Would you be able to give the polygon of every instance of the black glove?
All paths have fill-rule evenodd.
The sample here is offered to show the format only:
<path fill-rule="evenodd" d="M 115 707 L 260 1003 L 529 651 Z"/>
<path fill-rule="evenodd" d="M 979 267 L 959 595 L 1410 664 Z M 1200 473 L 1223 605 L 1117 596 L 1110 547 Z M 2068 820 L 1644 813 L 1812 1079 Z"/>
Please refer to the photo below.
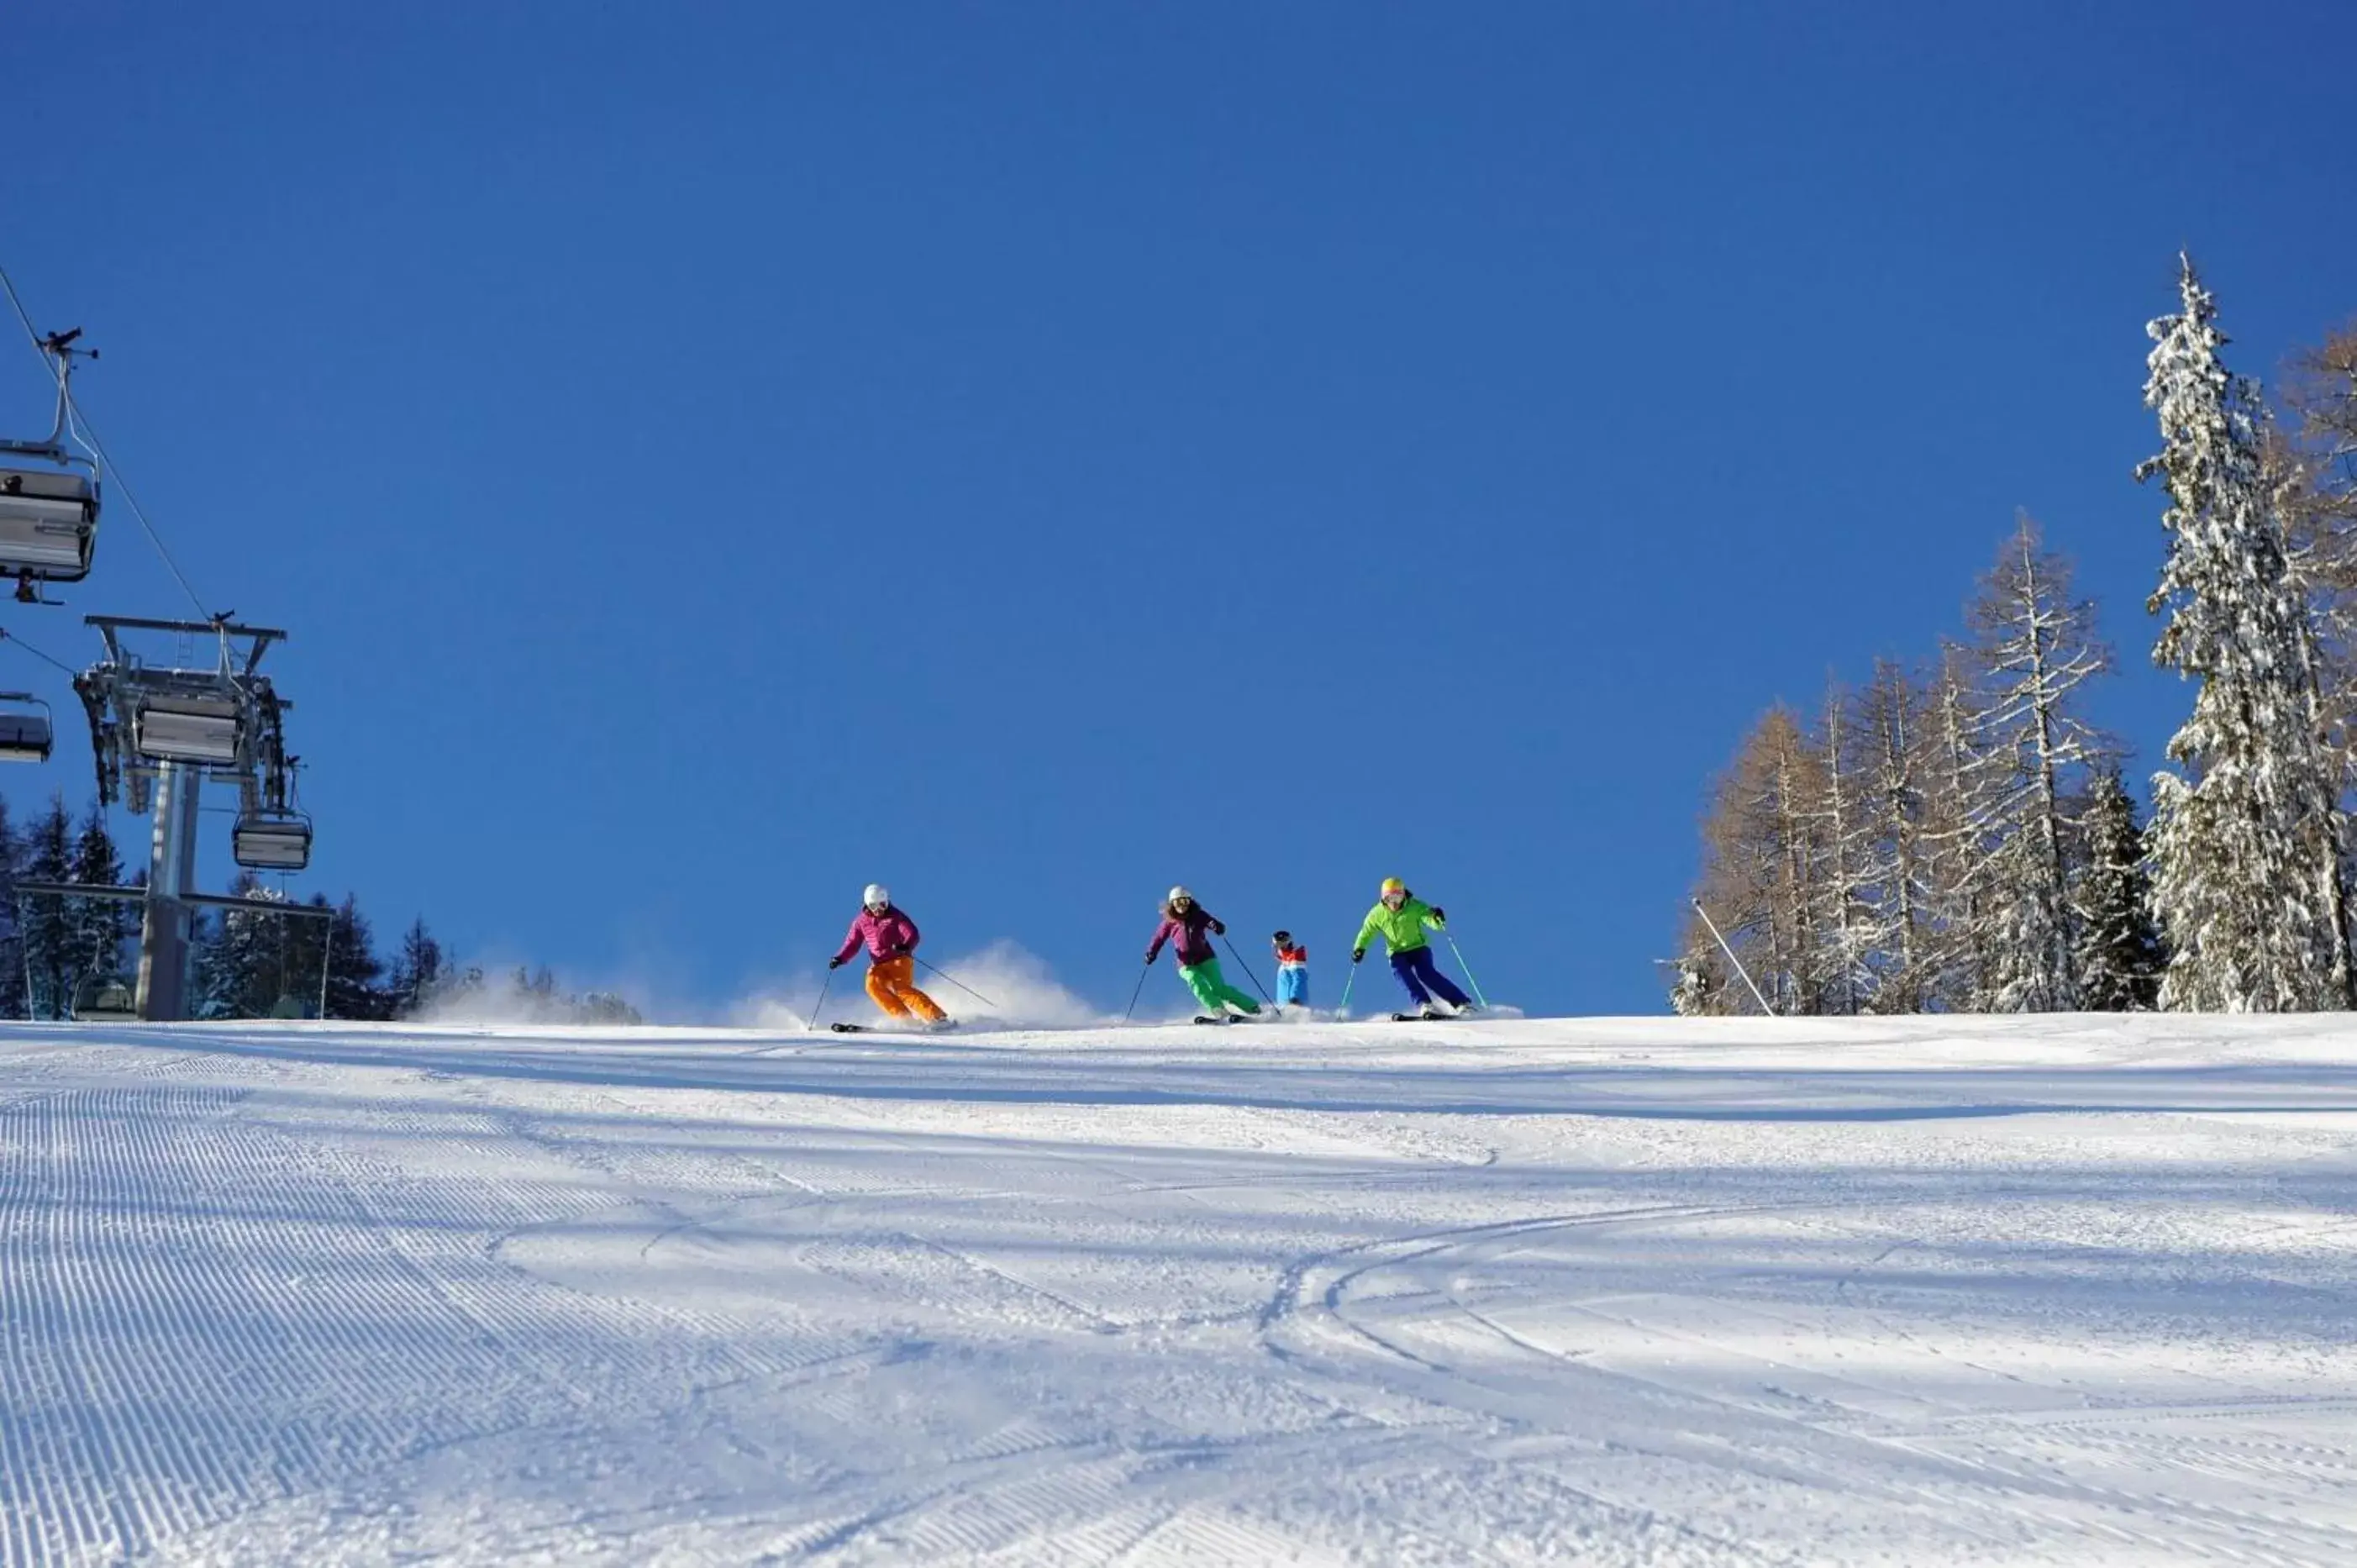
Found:
<path fill-rule="evenodd" d="M 846 963 L 847 960 L 839 956 L 830 959 L 827 966 L 830 971 L 839 969 Z"/>
<path fill-rule="evenodd" d="M 1149 967 L 1156 962 L 1157 955 L 1155 951 L 1149 950 L 1145 956 L 1145 964 Z"/>
<path fill-rule="evenodd" d="M 1365 955 L 1365 950 L 1362 947 L 1353 950 L 1351 953 L 1351 961 L 1354 965 L 1362 961 Z"/>
<path fill-rule="evenodd" d="M 1445 910 L 1437 907 L 1433 907 L 1431 912 L 1435 919 L 1444 925 L 1446 924 L 1446 917 Z"/>
<path fill-rule="evenodd" d="M 1217 935 L 1224 937 L 1226 930 L 1224 924 L 1214 919 L 1210 922 L 1210 929 Z"/>

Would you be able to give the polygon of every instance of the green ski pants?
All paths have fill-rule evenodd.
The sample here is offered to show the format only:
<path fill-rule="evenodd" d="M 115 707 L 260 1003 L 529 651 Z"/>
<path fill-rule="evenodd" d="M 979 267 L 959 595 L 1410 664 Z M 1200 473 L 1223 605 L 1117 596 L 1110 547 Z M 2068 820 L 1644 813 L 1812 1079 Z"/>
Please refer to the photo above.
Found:
<path fill-rule="evenodd" d="M 1222 1015 L 1223 1004 L 1232 1004 L 1247 1014 L 1258 1014 L 1260 1004 L 1252 997 L 1236 990 L 1223 980 L 1218 959 L 1212 958 L 1199 965 L 1179 967 L 1178 973 L 1190 988 L 1200 1005 L 1207 1015 L 1215 1016 Z"/>

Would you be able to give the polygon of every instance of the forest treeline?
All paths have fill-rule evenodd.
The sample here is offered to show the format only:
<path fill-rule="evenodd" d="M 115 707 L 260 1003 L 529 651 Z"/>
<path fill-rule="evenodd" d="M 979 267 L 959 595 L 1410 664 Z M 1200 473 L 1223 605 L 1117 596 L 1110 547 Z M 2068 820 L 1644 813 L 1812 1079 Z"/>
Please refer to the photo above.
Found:
<path fill-rule="evenodd" d="M 529 1021 L 636 1024 L 640 1017 L 626 1000 L 607 993 L 565 993 L 548 969 L 515 970 L 501 982 L 488 980 L 481 967 L 455 961 L 421 918 L 412 920 L 389 954 L 380 951 L 373 927 L 354 896 L 336 904 L 315 893 L 305 906 L 325 916 L 289 917 L 285 895 L 242 873 L 228 890 L 252 908 L 199 908 L 190 940 L 190 1013 L 199 1020 L 302 1017 L 393 1021 L 436 1013 L 487 1012 Z M 0 899 L 0 1019 L 60 1019 L 103 1005 L 109 991 L 131 984 L 140 933 L 141 905 L 129 901 L 24 893 L 25 882 L 118 886 L 145 885 L 145 868 L 129 873 L 102 813 L 93 802 L 78 819 L 53 795 L 38 815 L 20 824 L 0 799 L 0 875 L 12 897 Z"/>
<path fill-rule="evenodd" d="M 1916 663 L 1880 660 L 1861 685 L 1832 684 L 1813 713 L 1770 707 L 1713 786 L 1702 825 L 1702 864 L 1674 970 L 1672 1005 L 1684 1015 L 2116 1010 L 2287 1011 L 2357 1006 L 2352 956 L 2350 803 L 2357 685 L 2357 326 L 2298 356 L 2279 403 L 2224 365 L 2215 298 L 2183 260 L 2179 312 L 2152 321 L 2145 401 L 2158 421 L 2158 451 L 2135 472 L 2160 501 L 2166 552 L 2147 609 L 2160 623 L 2151 657 L 2189 682 L 2192 707 L 2151 779 L 2152 820 L 2143 824 L 2123 773 L 2124 747 L 2087 720 L 2089 689 L 2115 668 L 2091 602 L 2074 595 L 2070 561 L 2020 517 L 1967 603 L 1964 631 Z"/>

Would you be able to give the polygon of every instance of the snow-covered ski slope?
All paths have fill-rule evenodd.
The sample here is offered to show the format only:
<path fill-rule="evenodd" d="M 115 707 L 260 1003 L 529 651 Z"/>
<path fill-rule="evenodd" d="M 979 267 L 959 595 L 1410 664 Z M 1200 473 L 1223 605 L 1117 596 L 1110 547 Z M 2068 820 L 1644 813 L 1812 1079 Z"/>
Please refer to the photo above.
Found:
<path fill-rule="evenodd" d="M 0 1563 L 2343 1563 L 2357 1562 L 2357 1032 L 2350 1020 L 2063 1019 L 1685 1024 L 1656 1020 L 1107 1029 L 942 1036 L 244 1026 L 9 1028 L 0 1037 Z"/>

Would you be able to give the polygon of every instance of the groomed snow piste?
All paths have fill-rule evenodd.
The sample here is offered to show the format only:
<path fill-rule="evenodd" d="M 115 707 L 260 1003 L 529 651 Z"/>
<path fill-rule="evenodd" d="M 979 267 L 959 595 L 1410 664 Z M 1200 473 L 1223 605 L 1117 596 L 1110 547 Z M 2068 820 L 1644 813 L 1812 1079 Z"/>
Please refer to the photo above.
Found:
<path fill-rule="evenodd" d="M 0 1563 L 2352 1563 L 2357 1543 L 2357 1022 L 2139 1018 L 1814 1022 L 1522 1021 L 1062 1030 L 920 1038 L 654 1030 L 621 1033 L 287 1026 L 9 1027 L 0 1034 Z"/>

